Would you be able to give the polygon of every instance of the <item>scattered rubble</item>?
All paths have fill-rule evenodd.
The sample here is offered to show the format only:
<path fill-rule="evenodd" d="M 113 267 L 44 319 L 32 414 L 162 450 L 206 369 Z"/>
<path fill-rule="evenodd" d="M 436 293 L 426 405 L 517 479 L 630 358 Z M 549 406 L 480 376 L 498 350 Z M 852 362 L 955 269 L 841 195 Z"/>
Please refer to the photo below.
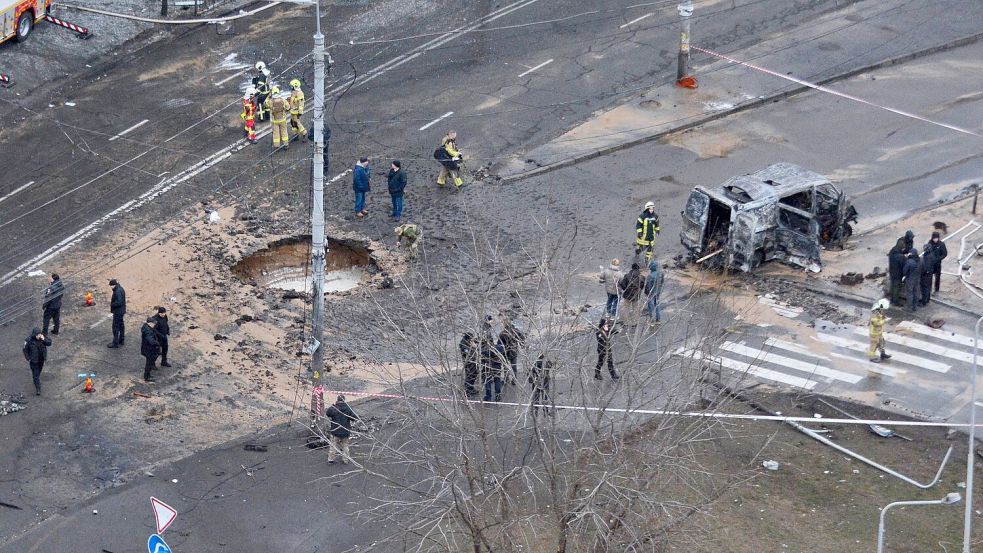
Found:
<path fill-rule="evenodd" d="M 23 394 L 10 394 L 0 393 L 0 416 L 6 415 L 25 409 L 26 405 Z"/>
<path fill-rule="evenodd" d="M 839 284 L 844 285 L 849 285 L 849 286 L 861 284 L 864 280 L 864 275 L 860 273 L 853 272 L 850 272 L 840 275 L 839 280 Z"/>

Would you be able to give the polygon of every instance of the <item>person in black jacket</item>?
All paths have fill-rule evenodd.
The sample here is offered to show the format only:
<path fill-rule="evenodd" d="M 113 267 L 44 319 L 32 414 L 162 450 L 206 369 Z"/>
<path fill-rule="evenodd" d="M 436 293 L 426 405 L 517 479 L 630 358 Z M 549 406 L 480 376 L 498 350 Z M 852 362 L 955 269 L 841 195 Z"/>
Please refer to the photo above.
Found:
<path fill-rule="evenodd" d="M 330 444 L 328 452 L 328 463 L 333 465 L 335 456 L 339 451 L 342 455 L 342 463 L 347 464 L 351 461 L 349 442 L 353 423 L 360 419 L 347 403 L 344 395 L 339 395 L 335 403 L 328 408 L 326 415 L 330 422 L 329 430 L 330 436 Z"/>
<path fill-rule="evenodd" d="M 919 263 L 920 277 L 920 305 L 927 306 L 930 302 L 932 285 L 935 263 L 934 252 L 930 250 L 926 249 L 922 255 Z"/>
<path fill-rule="evenodd" d="M 902 239 L 904 240 L 905 249 L 906 253 L 914 248 L 914 232 L 908 229 Z"/>
<path fill-rule="evenodd" d="M 401 160 L 392 161 L 390 170 L 387 175 L 388 185 L 388 190 L 391 197 L 393 210 L 391 216 L 395 221 L 399 221 L 403 210 L 403 203 L 404 191 L 407 183 L 405 173 L 401 168 Z"/>
<path fill-rule="evenodd" d="M 624 275 L 618 283 L 618 287 L 627 312 L 626 323 L 632 326 L 636 325 L 640 316 L 640 311 L 639 300 L 641 297 L 644 285 L 645 279 L 641 274 L 639 263 L 633 263 L 629 272 Z"/>
<path fill-rule="evenodd" d="M 515 384 L 518 377 L 518 360 L 519 352 L 525 343 L 526 336 L 520 331 L 513 320 L 507 319 L 503 325 L 503 329 L 499 336 L 499 341 L 503 345 L 505 358 L 511 369 L 511 373 L 505 375 L 510 384 Z"/>
<path fill-rule="evenodd" d="M 552 361 L 548 360 L 545 354 L 541 354 L 533 365 L 528 378 L 533 387 L 531 402 L 533 416 L 537 415 L 540 408 L 547 414 L 551 414 L 549 393 L 554 367 Z"/>
<path fill-rule="evenodd" d="M 501 396 L 504 372 L 505 354 L 505 349 L 500 341 L 494 345 L 489 342 L 482 343 L 482 363 L 484 387 L 485 391 L 483 401 L 489 402 L 493 400 L 497 402 L 501 401 Z"/>
<path fill-rule="evenodd" d="M 942 262 L 947 256 L 947 248 L 945 244 L 941 239 L 940 233 L 936 231 L 932 235 L 931 240 L 925 245 L 924 250 L 927 256 L 931 252 L 933 262 L 932 273 L 934 276 L 934 290 L 937 294 L 940 289 L 940 285 L 942 266 Z"/>
<path fill-rule="evenodd" d="M 49 285 L 45 291 L 44 295 L 43 312 L 43 334 L 48 335 L 49 323 L 53 321 L 53 329 L 51 334 L 58 335 L 60 327 L 60 310 L 62 306 L 62 299 L 64 292 L 64 288 L 59 276 L 56 272 L 49 276 Z"/>
<path fill-rule="evenodd" d="M 46 337 L 39 328 L 35 327 L 25 341 L 23 348 L 23 353 L 30 366 L 33 382 L 37 396 L 41 396 L 41 388 L 40 375 L 47 357 L 47 346 L 53 345 L 51 339 Z"/>
<path fill-rule="evenodd" d="M 902 306 L 902 289 L 903 271 L 908 250 L 905 246 L 904 238 L 899 238 L 896 244 L 890 251 L 888 255 L 888 259 L 890 290 L 890 297 L 891 305 Z"/>
<path fill-rule="evenodd" d="M 167 359 L 168 352 L 169 338 L 170 331 L 167 313 L 165 307 L 157 307 L 157 314 L 153 317 L 156 323 L 155 329 L 161 350 L 161 367 L 171 367 Z"/>
<path fill-rule="evenodd" d="M 908 254 L 903 270 L 903 286 L 909 309 L 913 312 L 917 311 L 920 287 L 921 275 L 920 258 L 916 249 L 911 249 Z"/>
<path fill-rule="evenodd" d="M 124 316 L 126 312 L 126 302 L 125 291 L 116 279 L 110 279 L 109 284 L 113 291 L 110 303 L 110 310 L 112 314 L 112 323 L 113 341 L 107 346 L 110 348 L 117 348 L 124 345 Z"/>
<path fill-rule="evenodd" d="M 601 369 L 606 359 L 609 372 L 613 380 L 618 380 L 620 377 L 615 370 L 614 365 L 611 339 L 614 331 L 607 319 L 601 319 L 598 325 L 598 329 L 596 333 L 598 358 L 597 361 L 594 378 L 598 380 L 602 380 Z"/>
<path fill-rule="evenodd" d="M 161 349 L 157 333 L 155 328 L 157 323 L 155 317 L 148 317 L 146 322 L 141 329 L 141 355 L 145 357 L 144 380 L 148 382 L 152 382 L 151 370 L 157 369 L 156 365 L 156 361 L 160 354 Z"/>
<path fill-rule="evenodd" d="M 478 343 L 473 334 L 469 332 L 466 332 L 459 343 L 459 348 L 462 358 L 464 369 L 464 381 L 465 391 L 468 396 L 473 396 L 478 394 L 477 382 L 479 374 L 479 359 L 480 353 Z"/>

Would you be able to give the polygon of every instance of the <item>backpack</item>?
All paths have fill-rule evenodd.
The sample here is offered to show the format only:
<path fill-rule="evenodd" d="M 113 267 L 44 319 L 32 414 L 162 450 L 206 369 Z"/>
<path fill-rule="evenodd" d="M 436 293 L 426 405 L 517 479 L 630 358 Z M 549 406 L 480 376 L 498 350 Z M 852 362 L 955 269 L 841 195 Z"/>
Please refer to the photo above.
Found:
<path fill-rule="evenodd" d="M 451 159 L 450 155 L 442 145 L 434 151 L 433 155 L 434 159 L 439 161 L 443 161 Z"/>
<path fill-rule="evenodd" d="M 30 362 L 30 357 L 29 340 L 25 340 L 22 350 L 24 356 L 26 361 Z"/>

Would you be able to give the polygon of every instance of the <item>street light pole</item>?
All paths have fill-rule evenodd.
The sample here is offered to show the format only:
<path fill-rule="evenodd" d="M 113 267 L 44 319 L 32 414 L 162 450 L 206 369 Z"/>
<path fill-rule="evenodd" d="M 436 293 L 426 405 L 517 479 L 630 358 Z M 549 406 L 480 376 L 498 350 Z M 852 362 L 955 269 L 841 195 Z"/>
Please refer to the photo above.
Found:
<path fill-rule="evenodd" d="M 983 317 L 979 317 L 974 329 L 973 358 L 973 365 L 971 387 L 970 416 L 970 423 L 968 443 L 966 487 L 966 503 L 964 517 L 963 553 L 970 553 L 972 541 L 971 536 L 972 517 L 973 513 L 972 504 L 973 494 L 975 458 L 976 405 L 977 397 L 978 355 L 978 343 L 981 323 L 983 323 Z"/>
<path fill-rule="evenodd" d="M 688 75 L 688 68 L 690 56 L 690 17 L 693 15 L 694 7 L 691 0 L 683 0 L 676 6 L 681 19 L 681 24 L 680 47 L 678 56 L 677 75 L 676 85 L 687 88 L 697 88 L 697 83 L 694 77 Z"/>
<path fill-rule="evenodd" d="M 943 498 L 939 500 L 905 501 L 900 501 L 891 503 L 884 507 L 881 511 L 879 519 L 878 534 L 877 553 L 883 553 L 883 546 L 885 530 L 885 516 L 887 511 L 891 508 L 897 506 L 941 505 L 949 505 L 957 503 L 962 499 L 959 493 L 953 492 L 948 494 Z"/>
<path fill-rule="evenodd" d="M 312 312 L 312 363 L 311 367 L 313 387 L 312 392 L 311 429 L 316 431 L 318 421 L 323 412 L 324 404 L 323 383 L 324 361 L 324 348 L 320 347 L 323 333 L 324 289 L 325 265 L 327 250 L 325 246 L 324 217 L 324 166 L 322 153 L 324 145 L 325 58 L 325 41 L 320 26 L 319 0 L 314 0 L 316 19 L 316 32 L 313 37 L 314 41 L 313 59 L 314 63 L 314 81 L 313 130 L 314 146 L 312 164 L 312 187 L 311 228 L 312 244 L 311 253 L 313 305 Z"/>

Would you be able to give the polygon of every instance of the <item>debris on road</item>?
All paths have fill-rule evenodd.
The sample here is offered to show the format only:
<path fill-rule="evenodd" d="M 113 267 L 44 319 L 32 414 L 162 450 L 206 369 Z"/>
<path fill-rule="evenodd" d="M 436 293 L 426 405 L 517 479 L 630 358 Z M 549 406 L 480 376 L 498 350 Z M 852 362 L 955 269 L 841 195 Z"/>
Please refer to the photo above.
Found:
<path fill-rule="evenodd" d="M 762 461 L 762 465 L 765 469 L 773 471 L 777 471 L 780 465 L 777 461 L 771 460 Z"/>
<path fill-rule="evenodd" d="M 856 285 L 861 284 L 864 280 L 865 277 L 862 273 L 851 272 L 840 275 L 839 282 L 842 285 Z"/>
<path fill-rule="evenodd" d="M 25 409 L 25 404 L 23 394 L 16 394 L 12 395 L 0 393 L 0 416 L 6 415 Z"/>

